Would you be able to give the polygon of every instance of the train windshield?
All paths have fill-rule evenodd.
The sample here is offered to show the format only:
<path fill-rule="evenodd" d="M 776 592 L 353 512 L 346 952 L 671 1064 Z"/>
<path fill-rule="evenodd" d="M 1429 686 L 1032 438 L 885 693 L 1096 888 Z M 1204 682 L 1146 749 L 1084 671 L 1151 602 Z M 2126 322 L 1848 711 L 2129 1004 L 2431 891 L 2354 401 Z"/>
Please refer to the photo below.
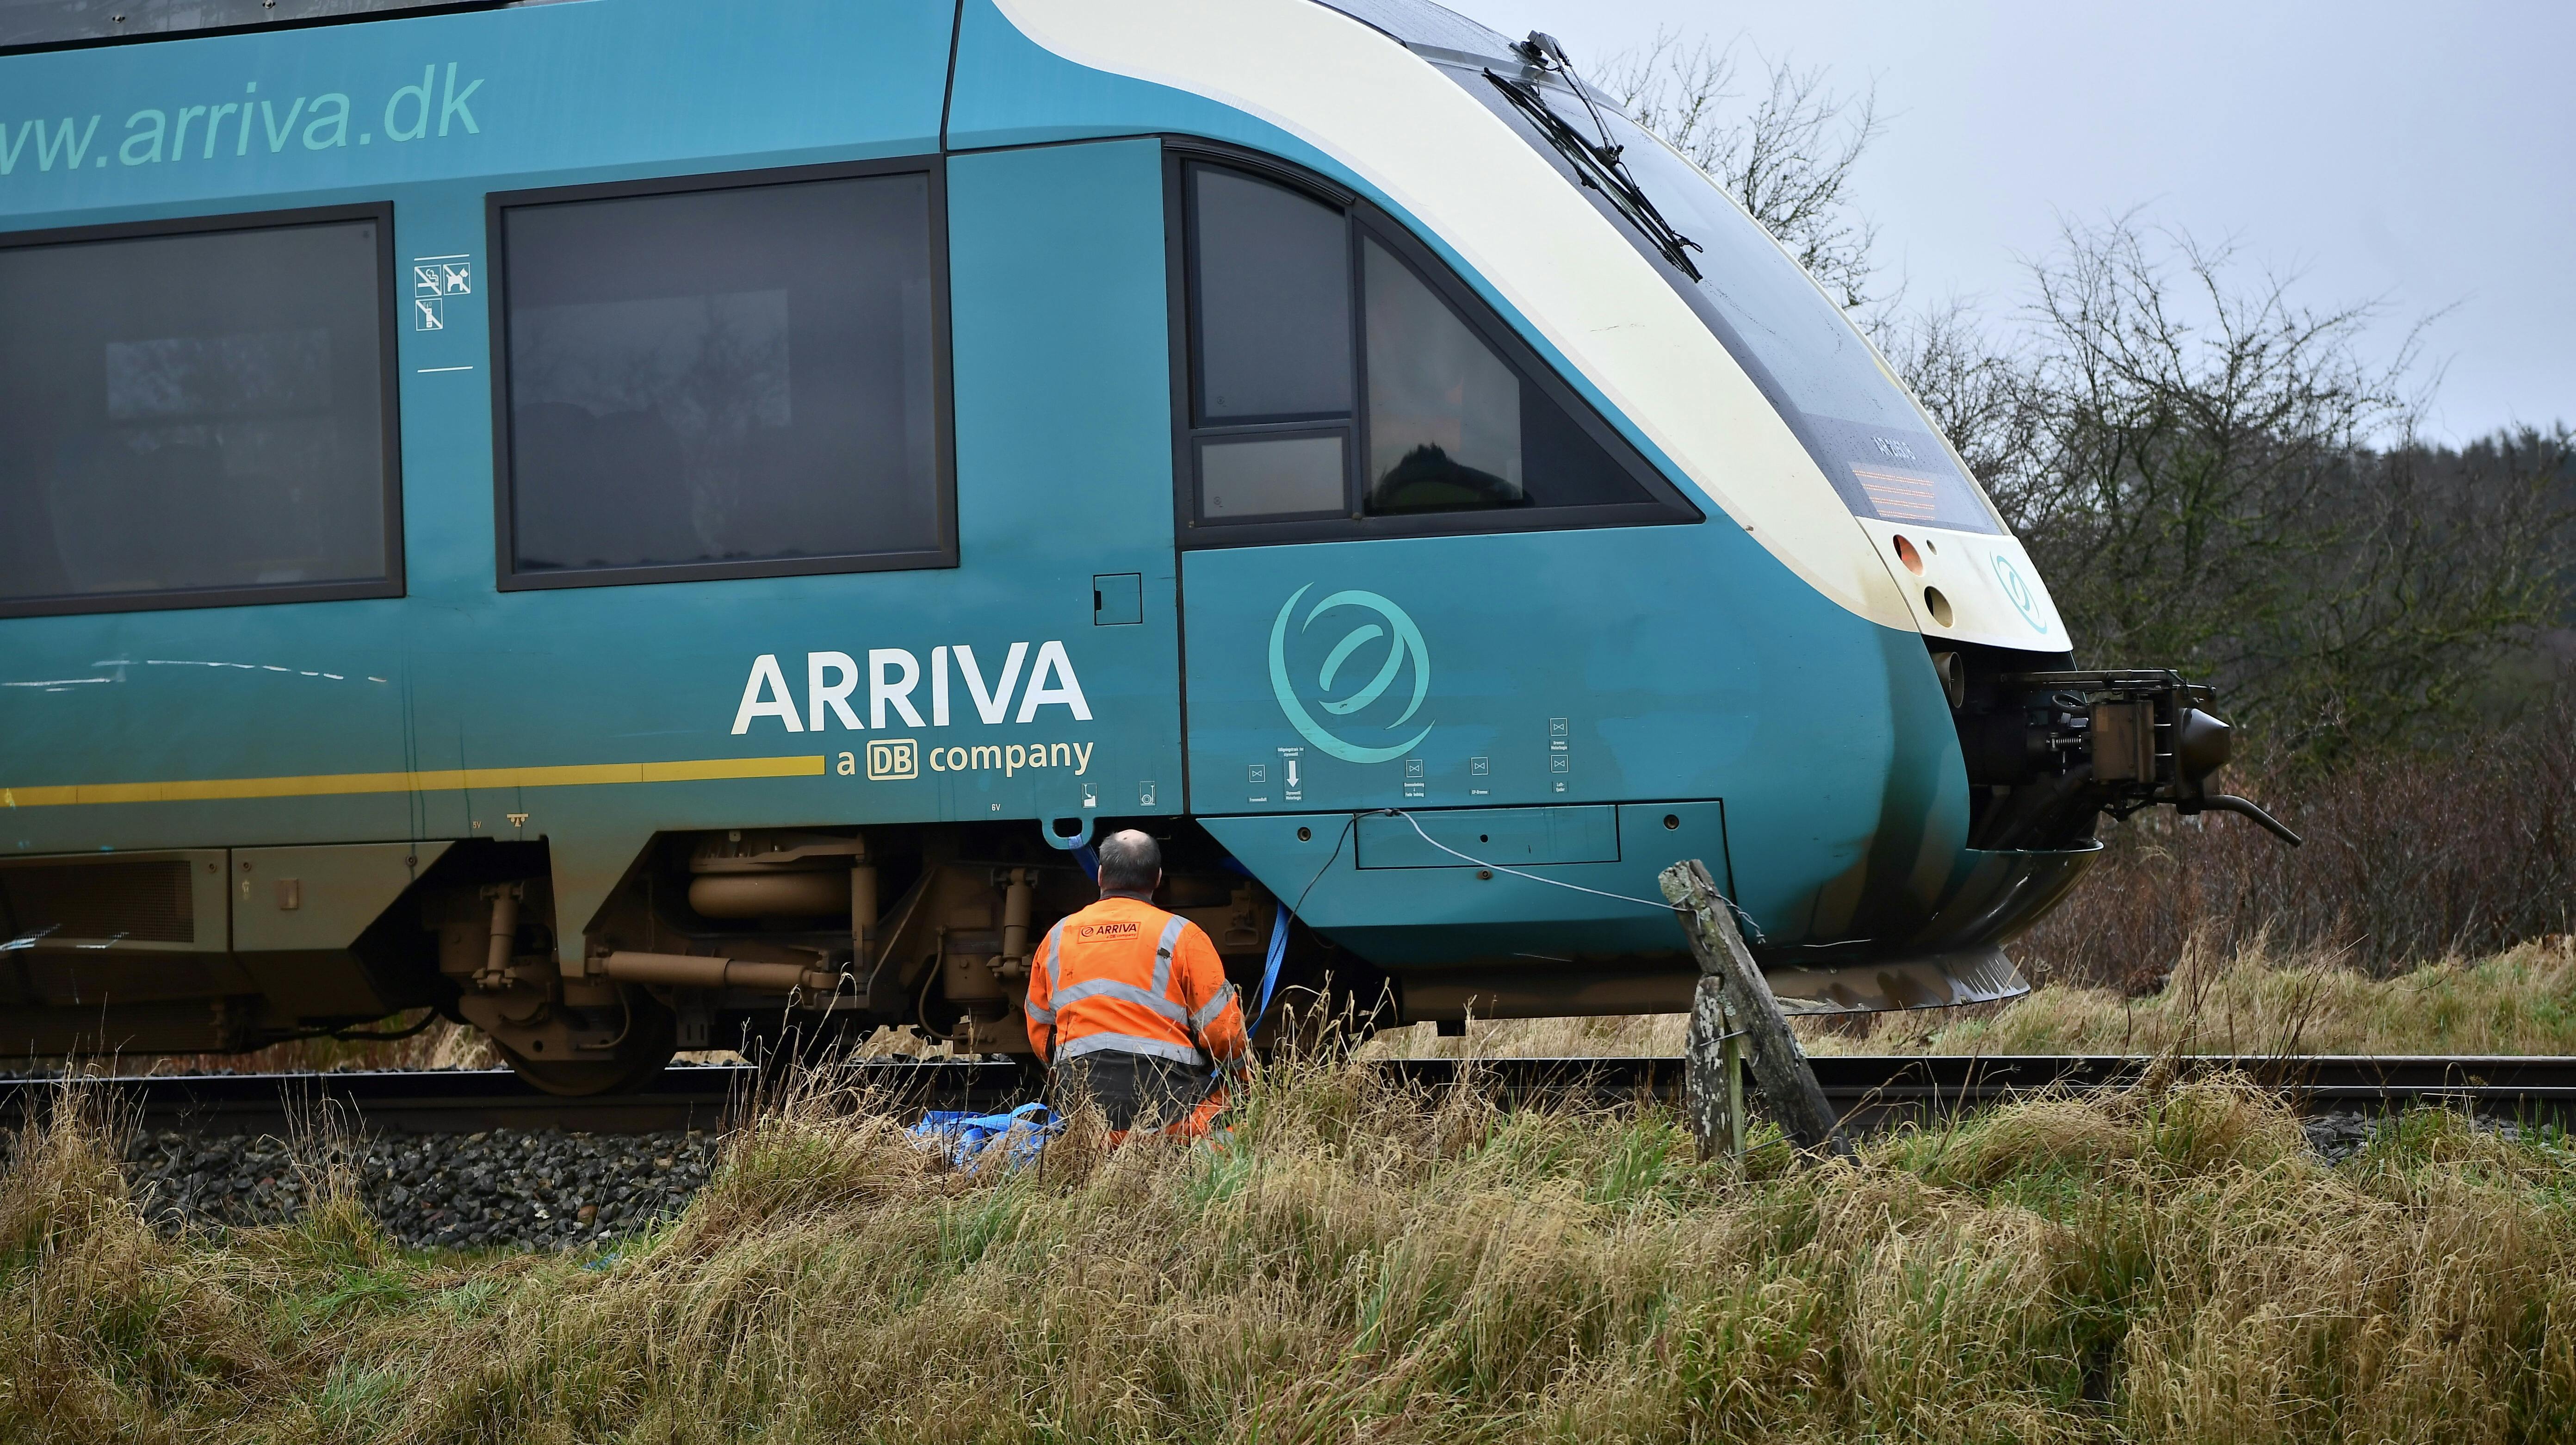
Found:
<path fill-rule="evenodd" d="M 1647 207 L 1588 177 L 1578 146 L 1599 140 L 1594 116 L 1554 78 L 1535 84 L 1499 77 L 1498 68 L 1445 62 L 1442 68 L 1503 118 L 1599 206 L 1687 301 L 1787 420 L 1855 515 L 1893 522 L 1992 533 L 2002 530 L 1990 505 L 1959 468 L 1930 421 L 1838 306 L 1774 240 L 1699 169 L 1605 102 L 1596 109 Z M 1532 102 L 1543 103 L 1560 125 L 1532 114 Z"/>

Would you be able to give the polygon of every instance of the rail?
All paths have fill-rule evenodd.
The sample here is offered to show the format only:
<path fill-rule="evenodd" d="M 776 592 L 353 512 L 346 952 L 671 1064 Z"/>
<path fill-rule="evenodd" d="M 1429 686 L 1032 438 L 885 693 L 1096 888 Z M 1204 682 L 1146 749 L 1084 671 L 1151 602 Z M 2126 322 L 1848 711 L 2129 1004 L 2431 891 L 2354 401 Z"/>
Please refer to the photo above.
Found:
<path fill-rule="evenodd" d="M 1867 1129 L 1895 1119 L 1958 1112 L 2053 1090 L 2080 1093 L 2134 1087 L 2154 1072 L 2177 1078 L 2208 1078 L 2234 1073 L 2281 1094 L 2304 1113 L 2369 1112 L 2437 1102 L 2489 1114 L 2556 1118 L 2576 1115 L 2576 1056 L 2116 1056 L 1818 1055 L 1808 1059 L 1827 1100 L 1848 1125 Z M 1426 1059 L 1391 1061 L 1383 1066 L 1414 1085 L 1439 1088 L 1470 1079 L 1510 1097 L 1582 1093 L 1603 1101 L 1634 1097 L 1677 1102 L 1684 1088 L 1684 1060 L 1678 1057 L 1537 1059 Z"/>
<path fill-rule="evenodd" d="M 2557 1118 L 2576 1116 L 2576 1057 L 2333 1056 L 2279 1057 L 2185 1056 L 1822 1056 L 1810 1060 L 1828 1101 L 1854 1127 L 1975 1108 L 2052 1089 L 2078 1093 L 2134 1086 L 2154 1071 L 2187 1078 L 2240 1073 L 2308 1112 L 2375 1111 L 2434 1101 L 2491 1114 Z M 550 1128 L 616 1134 L 727 1127 L 759 1101 L 759 1072 L 743 1065 L 670 1068 L 650 1089 L 633 1094 L 570 1099 L 541 1093 L 505 1070 L 179 1075 L 97 1080 L 140 1125 L 222 1134 L 283 1132 L 327 1114 L 381 1132 L 462 1134 L 501 1128 Z M 1676 1057 L 1389 1059 L 1372 1065 L 1391 1082 L 1431 1091 L 1475 1086 L 1510 1102 L 1558 1101 L 1603 1105 L 1681 1097 L 1684 1061 Z M 1032 1097 L 1041 1083 L 1031 1071 L 1007 1059 L 895 1060 L 852 1064 L 844 1078 L 896 1108 L 990 1108 Z M 0 1080 L 0 1120 L 13 1121 L 59 1087 L 51 1079 Z"/>
<path fill-rule="evenodd" d="M 154 1129 L 181 1129 L 210 1134 L 288 1133 L 326 1118 L 378 1133 L 467 1134 L 502 1128 L 628 1134 L 727 1127 L 758 1103 L 759 1071 L 745 1066 L 680 1066 L 667 1069 L 649 1088 L 630 1094 L 564 1098 L 537 1090 L 508 1070 L 361 1071 L 146 1076 L 86 1081 L 110 1095 L 120 1116 Z M 855 1066 L 850 1074 L 896 1107 L 985 1107 L 1025 1098 L 1027 1075 L 1011 1061 L 941 1060 L 869 1062 Z M 0 1119 L 13 1122 L 60 1088 L 56 1079 L 0 1080 Z"/>

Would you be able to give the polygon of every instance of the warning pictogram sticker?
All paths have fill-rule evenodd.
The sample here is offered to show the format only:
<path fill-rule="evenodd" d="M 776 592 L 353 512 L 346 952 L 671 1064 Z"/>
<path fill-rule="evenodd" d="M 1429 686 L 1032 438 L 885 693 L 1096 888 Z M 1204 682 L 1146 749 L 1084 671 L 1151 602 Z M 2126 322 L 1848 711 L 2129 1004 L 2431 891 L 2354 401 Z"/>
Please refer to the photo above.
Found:
<path fill-rule="evenodd" d="M 468 254 L 412 258 L 413 284 L 412 310 L 415 331 L 437 331 L 446 329 L 445 304 L 448 298 L 473 294 L 472 261 Z"/>

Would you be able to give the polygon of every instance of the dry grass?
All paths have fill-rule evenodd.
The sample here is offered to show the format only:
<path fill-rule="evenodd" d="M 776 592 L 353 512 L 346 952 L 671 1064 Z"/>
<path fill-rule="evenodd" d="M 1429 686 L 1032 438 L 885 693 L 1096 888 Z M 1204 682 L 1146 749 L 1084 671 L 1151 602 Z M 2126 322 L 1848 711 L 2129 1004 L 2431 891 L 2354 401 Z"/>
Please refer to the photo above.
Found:
<path fill-rule="evenodd" d="M 2220 964 L 2193 948 L 2162 992 L 2138 999 L 2109 989 L 2044 984 L 2022 999 L 2000 1006 L 1882 1014 L 1845 1029 L 1805 1020 L 1797 1027 L 1810 1053 L 2079 1054 L 2131 1053 L 2576 1055 L 2576 940 L 2562 935 L 2524 944 L 2479 961 L 2444 960 L 2392 978 L 2374 978 L 2327 956 L 2284 957 L 2260 942 Z M 1686 1018 L 1677 1014 L 1648 1016 L 1470 1022 L 1466 1038 L 1438 1039 L 1429 1024 L 1381 1033 L 1361 1050 L 1368 1057 L 1513 1057 L 1680 1054 Z"/>
<path fill-rule="evenodd" d="M 435 1069 L 496 1069 L 504 1063 L 488 1036 L 471 1027 L 440 1020 L 408 1039 L 384 1041 L 346 1040 L 323 1037 L 295 1040 L 241 1053 L 156 1055 L 81 1060 L 81 1072 L 113 1076 L 187 1074 L 211 1072 L 260 1073 L 354 1070 Z M 948 1043 L 929 1043 L 907 1029 L 880 1028 L 850 1047 L 859 1056 L 944 1057 L 954 1052 Z M 730 1048 L 679 1052 L 678 1063 L 738 1064 L 746 1060 Z M 384 1020 L 368 1028 L 383 1032 L 417 1019 L 417 1014 Z M 62 1063 L 58 1058 L 16 1061 L 25 1067 L 52 1067 Z"/>
<path fill-rule="evenodd" d="M 412 1038 L 383 1042 L 321 1038 L 293 1041 L 239 1054 L 171 1055 L 147 1061 L 150 1073 L 194 1073 L 228 1069 L 237 1072 L 293 1072 L 350 1069 L 480 1069 L 500 1067 L 500 1059 L 486 1036 L 469 1026 L 438 1020 Z M 403 1022 L 394 1018 L 372 1027 L 382 1030 Z"/>
<path fill-rule="evenodd" d="M 1852 1052 L 2036 1053 L 2421 1054 L 2576 1055 L 2576 941 L 2562 935 L 2514 947 L 2479 961 L 2443 960 L 2392 978 L 2374 978 L 2326 957 L 2284 958 L 2257 944 L 2223 964 L 2206 964 L 2194 950 L 2160 994 L 2134 1000 L 2111 990 L 2047 987 L 1981 1017 L 1950 1019 L 1940 1013 L 1882 1016 L 1866 1036 L 1837 1040 Z"/>
<path fill-rule="evenodd" d="M 74 1099 L 22 1142 L 0 1196 L 0 1440 L 764 1441 L 1313 1440 L 2503 1441 L 2565 1439 L 2576 1426 L 2576 1161 L 2551 1146 L 2507 1143 L 2422 1115 L 2340 1168 L 2305 1154 L 2294 1121 L 2263 1099 L 2215 1083 L 2092 1101 L 2045 1100 L 1873 1144 L 1855 1164 L 1793 1169 L 1774 1143 L 1745 1172 L 1697 1163 L 1666 1113 L 1498 1113 L 1469 1096 L 1430 1106 L 1345 1065 L 1281 1068 L 1247 1090 L 1231 1146 L 1104 1148 L 1080 1128 L 1019 1176 L 946 1173 L 888 1122 L 809 1094 L 736 1139 L 725 1167 L 685 1218 L 617 1258 L 399 1254 L 346 1211 L 224 1238 L 158 1238 L 125 1202 L 107 1136 Z"/>
<path fill-rule="evenodd" d="M 1468 1019 L 1464 1036 L 1441 1038 L 1429 1023 L 1378 1031 L 1358 1051 L 1362 1058 L 1486 1058 L 1676 1056 L 1683 1051 L 1687 1015 L 1660 1014 L 1503 1020 Z M 1810 1052 L 1818 1051 L 1809 1039 Z"/>
<path fill-rule="evenodd" d="M 243 1052 L 85 1057 L 77 1061 L 77 1073 L 118 1077 L 218 1072 L 259 1073 L 386 1069 L 486 1069 L 500 1066 L 500 1058 L 487 1037 L 469 1026 L 438 1020 L 410 1038 L 376 1041 L 318 1037 L 293 1040 Z M 59 1057 L 23 1058 L 0 1058 L 0 1067 L 51 1070 L 64 1065 Z M 374 1031 L 387 1031 L 418 1020 L 416 1013 L 394 1017 L 368 1027 Z"/>

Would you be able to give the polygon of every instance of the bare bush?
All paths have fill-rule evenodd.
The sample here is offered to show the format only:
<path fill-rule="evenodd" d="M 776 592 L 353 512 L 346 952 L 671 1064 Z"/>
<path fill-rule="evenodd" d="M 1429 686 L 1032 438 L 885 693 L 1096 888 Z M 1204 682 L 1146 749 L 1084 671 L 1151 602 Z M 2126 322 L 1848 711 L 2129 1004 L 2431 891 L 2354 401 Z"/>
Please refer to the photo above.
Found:
<path fill-rule="evenodd" d="M 2082 665 L 2174 667 L 2222 687 L 2222 701 L 2274 756 L 2321 762 L 2383 745 L 2411 746 L 2454 735 L 2498 661 L 2556 618 L 2565 597 L 2555 538 L 2565 524 L 2571 436 L 2525 428 L 2460 451 L 2420 443 L 2414 425 L 2428 391 L 2411 334 L 2381 360 L 2364 343 L 2378 312 L 2370 305 L 2316 309 L 2296 300 L 2290 279 L 2249 268 L 2231 247 L 2206 247 L 2124 217 L 2066 228 L 2057 251 L 2031 264 L 2033 302 L 1999 330 L 1958 304 L 1889 327 L 1890 354 L 2048 575 Z"/>
<path fill-rule="evenodd" d="M 2274 804 L 2308 842 L 2292 851 L 2238 819 L 2143 814 L 2108 832 L 2107 856 L 2065 902 L 2012 950 L 2038 979 L 2145 991 L 2159 986 L 2192 948 L 2222 959 L 2264 941 L 2275 951 L 2326 953 L 2378 977 L 2451 955 L 2475 957 L 2576 926 L 2576 707 L 2563 700 L 2513 726 L 2485 733 L 2452 750 L 2373 754 L 2325 774 L 2285 774 L 2276 790 L 2257 777 L 2237 784 Z"/>

